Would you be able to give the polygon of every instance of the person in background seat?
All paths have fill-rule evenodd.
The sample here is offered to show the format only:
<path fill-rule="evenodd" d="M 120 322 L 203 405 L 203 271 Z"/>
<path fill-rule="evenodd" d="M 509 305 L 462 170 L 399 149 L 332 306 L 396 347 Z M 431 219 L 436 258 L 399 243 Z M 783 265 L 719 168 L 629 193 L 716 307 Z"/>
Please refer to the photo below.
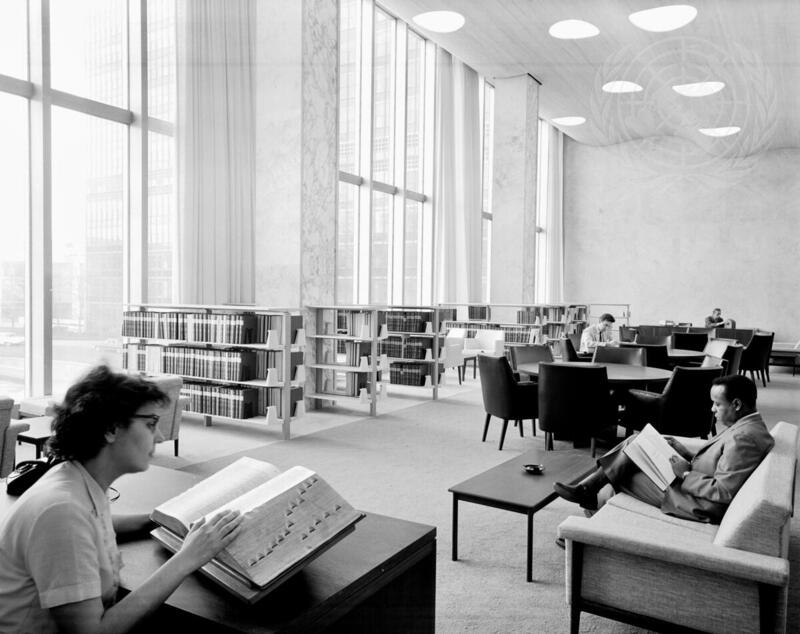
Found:
<path fill-rule="evenodd" d="M 580 353 L 591 353 L 599 345 L 603 345 L 614 342 L 611 331 L 612 324 L 615 322 L 615 318 L 610 313 L 603 313 L 599 318 L 598 323 L 587 327 L 583 331 L 581 335 L 580 348 Z"/>
<path fill-rule="evenodd" d="M 736 326 L 732 319 L 726 319 L 722 317 L 720 308 L 714 308 L 711 315 L 707 316 L 705 319 L 705 327 L 708 328 L 725 327 L 732 328 Z"/>

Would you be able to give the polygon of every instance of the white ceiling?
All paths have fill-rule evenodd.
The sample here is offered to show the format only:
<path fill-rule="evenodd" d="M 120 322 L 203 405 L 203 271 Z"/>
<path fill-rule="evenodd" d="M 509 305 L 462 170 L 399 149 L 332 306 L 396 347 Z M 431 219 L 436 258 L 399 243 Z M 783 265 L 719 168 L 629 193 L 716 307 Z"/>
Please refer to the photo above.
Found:
<path fill-rule="evenodd" d="M 466 26 L 452 34 L 437 34 L 415 27 L 418 32 L 442 46 L 490 80 L 529 73 L 541 82 L 539 112 L 543 119 L 579 114 L 588 120 L 581 126 L 560 128 L 577 141 L 596 146 L 655 136 L 677 136 L 689 139 L 710 153 L 721 155 L 747 155 L 767 149 L 800 148 L 800 0 L 550 0 L 378 0 L 385 9 L 412 25 L 412 16 L 430 10 L 456 10 L 466 17 Z M 695 20 L 681 29 L 665 33 L 649 33 L 630 24 L 628 14 L 662 5 L 689 2 L 699 10 Z M 564 19 L 584 19 L 600 28 L 599 36 L 578 40 L 558 40 L 547 34 L 551 24 Z M 680 97 L 670 86 L 709 80 L 725 81 L 726 87 L 716 95 L 700 98 Z M 602 92 L 601 85 L 612 80 L 633 80 L 645 88 L 641 92 L 615 95 Z M 698 129 L 733 125 L 743 128 L 739 134 L 714 140 L 699 133 Z"/>

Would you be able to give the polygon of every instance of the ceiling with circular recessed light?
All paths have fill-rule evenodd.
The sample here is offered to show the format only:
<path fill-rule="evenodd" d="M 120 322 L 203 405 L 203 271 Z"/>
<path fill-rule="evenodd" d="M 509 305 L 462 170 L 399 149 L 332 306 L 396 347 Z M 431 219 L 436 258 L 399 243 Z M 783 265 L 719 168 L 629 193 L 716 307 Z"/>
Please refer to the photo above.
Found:
<path fill-rule="evenodd" d="M 741 155 L 782 147 L 800 148 L 800 0 L 689 0 L 682 2 L 643 0 L 541 0 L 522 2 L 499 0 L 381 0 L 381 6 L 411 24 L 412 17 L 427 11 L 453 10 L 463 15 L 466 23 L 456 32 L 438 34 L 415 28 L 492 81 L 530 73 L 542 83 L 539 93 L 539 114 L 544 120 L 580 116 L 586 120 L 581 125 L 559 126 L 569 137 L 586 144 L 605 145 L 656 136 L 680 136 L 703 146 L 710 152 L 722 152 L 725 145 L 736 144 Z M 680 7 L 676 9 L 655 11 L 664 7 Z"/>

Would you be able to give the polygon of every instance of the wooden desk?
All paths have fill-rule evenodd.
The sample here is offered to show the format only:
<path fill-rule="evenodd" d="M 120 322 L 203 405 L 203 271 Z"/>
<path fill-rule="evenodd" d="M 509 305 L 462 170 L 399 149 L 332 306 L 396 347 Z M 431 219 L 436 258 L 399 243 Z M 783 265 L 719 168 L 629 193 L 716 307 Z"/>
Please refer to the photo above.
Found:
<path fill-rule="evenodd" d="M 527 534 L 526 581 L 532 582 L 533 517 L 536 513 L 558 497 L 553 488 L 555 481 L 575 482 L 595 468 L 595 461 L 585 452 L 572 450 L 553 452 L 533 450 L 503 463 L 456 485 L 448 489 L 453 495 L 452 522 L 452 561 L 458 560 L 458 502 L 463 501 L 523 514 L 527 516 Z M 545 472 L 541 475 L 531 475 L 524 471 L 523 464 L 545 464 Z"/>
<path fill-rule="evenodd" d="M 666 382 L 672 375 L 671 371 L 658 368 L 621 364 L 600 364 L 577 362 L 556 362 L 560 364 L 572 365 L 580 368 L 606 366 L 609 384 L 633 386 L 646 385 L 650 383 Z M 538 377 L 539 363 L 518 364 L 517 370 L 521 373 Z"/>
<path fill-rule="evenodd" d="M 252 606 L 244 604 L 198 573 L 189 576 L 150 620 L 136 631 L 163 631 L 174 626 L 186 631 L 241 632 L 313 632 L 331 629 L 350 632 L 434 632 L 436 527 L 368 513 L 354 531 L 261 601 Z M 114 485 L 121 497 L 111 505 L 114 514 L 145 512 L 196 483 L 199 478 L 193 474 L 152 466 L 147 472 L 123 476 Z M 144 539 L 119 543 L 124 562 L 121 574 L 121 592 L 135 589 L 171 555 L 148 536 Z M 0 517 L 15 499 L 3 494 L 0 498 Z"/>

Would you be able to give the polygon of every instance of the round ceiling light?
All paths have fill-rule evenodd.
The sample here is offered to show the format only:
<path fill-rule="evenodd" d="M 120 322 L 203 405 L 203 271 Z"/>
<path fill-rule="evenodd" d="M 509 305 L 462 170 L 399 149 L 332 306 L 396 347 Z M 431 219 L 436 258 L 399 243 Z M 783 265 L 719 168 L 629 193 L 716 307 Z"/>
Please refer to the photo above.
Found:
<path fill-rule="evenodd" d="M 459 30 L 465 23 L 465 17 L 459 13 L 452 11 L 431 11 L 416 15 L 412 18 L 414 23 L 427 30 L 440 33 L 450 33 Z"/>
<path fill-rule="evenodd" d="M 558 117 L 551 120 L 554 124 L 558 125 L 567 126 L 574 126 L 583 124 L 587 120 L 583 117 L 579 116 L 566 116 L 564 117 Z"/>
<path fill-rule="evenodd" d="M 709 81 L 707 82 L 699 82 L 672 86 L 672 89 L 676 92 L 684 96 L 691 97 L 701 97 L 711 95 L 720 91 L 725 87 L 725 83 L 720 81 Z"/>
<path fill-rule="evenodd" d="M 689 24 L 697 16 L 697 9 L 690 5 L 671 5 L 635 12 L 628 16 L 630 22 L 636 26 L 644 30 L 654 32 L 665 32 L 675 30 Z"/>
<path fill-rule="evenodd" d="M 728 127 L 706 128 L 702 128 L 698 131 L 707 136 L 714 137 L 724 137 L 732 135 L 737 133 L 742 129 L 737 126 L 726 126 Z"/>
<path fill-rule="evenodd" d="M 642 91 L 643 87 L 637 83 L 623 80 L 616 80 L 608 82 L 602 86 L 602 90 L 609 93 L 629 93 Z"/>
<path fill-rule="evenodd" d="M 549 29 L 549 34 L 553 37 L 559 39 L 580 39 L 592 37 L 599 34 L 599 29 L 594 25 L 586 21 L 574 19 L 569 19 L 554 23 Z"/>

